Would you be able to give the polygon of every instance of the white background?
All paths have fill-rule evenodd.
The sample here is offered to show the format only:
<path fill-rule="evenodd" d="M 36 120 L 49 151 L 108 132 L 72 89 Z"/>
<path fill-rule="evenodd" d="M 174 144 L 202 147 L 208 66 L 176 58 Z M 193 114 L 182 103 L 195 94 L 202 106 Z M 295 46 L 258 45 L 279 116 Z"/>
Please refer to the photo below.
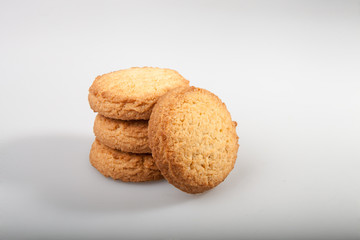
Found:
<path fill-rule="evenodd" d="M 360 1 L 72 1 L 1 1 L 0 6 L 0 204 L 0 239 L 191 239 L 360 239 Z M 191 195 L 181 192 L 165 181 L 138 184 L 124 183 L 104 178 L 88 163 L 88 155 L 93 138 L 92 127 L 95 115 L 87 104 L 88 88 L 97 75 L 133 66 L 155 66 L 176 69 L 195 86 L 205 88 L 217 94 L 226 104 L 238 126 L 240 146 L 236 166 L 224 183 L 202 195 Z"/>

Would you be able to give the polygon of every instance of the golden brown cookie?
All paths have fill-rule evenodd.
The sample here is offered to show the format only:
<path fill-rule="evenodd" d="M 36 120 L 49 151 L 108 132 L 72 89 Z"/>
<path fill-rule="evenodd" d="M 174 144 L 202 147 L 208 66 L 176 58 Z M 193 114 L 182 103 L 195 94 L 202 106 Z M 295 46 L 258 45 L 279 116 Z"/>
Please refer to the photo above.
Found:
<path fill-rule="evenodd" d="M 170 90 L 180 86 L 189 86 L 189 81 L 185 79 L 176 71 L 169 69 L 146 67 L 135 67 L 133 68 L 117 71 L 102 75 L 97 77 L 90 88 L 88 98 L 91 108 L 102 115 L 111 118 L 125 120 L 148 120 L 154 105 L 160 97 Z"/>
<path fill-rule="evenodd" d="M 148 142 L 148 121 L 144 120 L 137 120 L 127 121 L 107 118 L 99 114 L 95 118 L 94 126 L 93 130 L 94 130 L 95 135 L 100 142 L 106 145 L 111 148 L 117 149 L 125 152 L 138 153 L 151 153 Z"/>
<path fill-rule="evenodd" d="M 193 87 L 180 87 L 169 92 L 160 99 L 154 108 L 149 121 L 149 142 L 155 162 L 164 177 L 173 185 L 183 191 L 190 193 L 200 193 L 210 189 L 221 183 L 227 176 L 233 168 L 237 157 L 237 153 L 239 145 L 236 130 L 236 122 L 233 122 L 229 113 L 224 103 L 214 94 L 206 90 Z"/>
<path fill-rule="evenodd" d="M 163 178 L 159 170 L 156 166 L 151 155 L 149 154 L 140 154 L 126 153 L 118 150 L 112 149 L 103 144 L 97 140 L 95 140 L 90 151 L 90 163 L 102 174 L 107 177 L 110 177 L 116 180 L 120 180 L 126 182 L 140 182 L 156 180 Z"/>

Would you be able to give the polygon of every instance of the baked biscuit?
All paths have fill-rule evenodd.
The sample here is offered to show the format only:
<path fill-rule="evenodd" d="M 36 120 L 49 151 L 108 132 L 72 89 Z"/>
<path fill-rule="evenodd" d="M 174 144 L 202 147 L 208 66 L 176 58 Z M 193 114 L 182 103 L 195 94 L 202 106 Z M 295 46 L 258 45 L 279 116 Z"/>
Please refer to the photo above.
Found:
<path fill-rule="evenodd" d="M 94 126 L 93 130 L 95 135 L 100 142 L 106 145 L 111 148 L 117 149 L 125 152 L 140 153 L 151 153 L 148 143 L 148 121 L 144 120 L 137 120 L 127 121 L 107 118 L 99 114 L 95 118 Z"/>
<path fill-rule="evenodd" d="M 128 69 L 113 72 L 99 76 L 95 80 L 89 90 L 88 100 L 91 108 L 95 111 L 106 117 L 124 120 L 148 120 L 150 116 L 152 109 L 158 98 L 170 90 L 180 86 L 189 86 L 189 81 L 185 79 L 176 71 L 169 69 L 146 67 L 136 67 Z"/>
<path fill-rule="evenodd" d="M 160 98 L 154 108 L 149 121 L 149 143 L 156 164 L 165 178 L 172 184 L 179 189 L 188 193 L 200 193 L 210 189 L 221 183 L 227 176 L 233 168 L 237 157 L 237 153 L 239 145 L 236 130 L 236 122 L 233 122 L 229 113 L 224 103 L 214 94 L 206 90 L 193 87 L 180 87 L 169 92 Z"/>
<path fill-rule="evenodd" d="M 107 177 L 110 177 L 116 180 L 121 180 L 125 182 L 140 182 L 156 180 L 163 178 L 159 170 L 156 166 L 151 155 L 149 154 L 138 154 L 128 153 L 122 152 L 118 150 L 112 149 L 101 143 L 97 140 L 95 140 L 91 147 L 90 154 L 90 163 L 102 174 Z"/>

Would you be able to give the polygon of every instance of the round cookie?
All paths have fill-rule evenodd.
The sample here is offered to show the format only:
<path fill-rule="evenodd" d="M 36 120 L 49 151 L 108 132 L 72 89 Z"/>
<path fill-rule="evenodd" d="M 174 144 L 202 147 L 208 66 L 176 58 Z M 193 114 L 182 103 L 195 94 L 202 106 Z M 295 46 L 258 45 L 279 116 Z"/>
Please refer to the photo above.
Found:
<path fill-rule="evenodd" d="M 148 142 L 148 121 L 142 120 L 135 120 L 127 121 L 107 118 L 99 114 L 95 118 L 94 126 L 93 130 L 94 130 L 95 135 L 100 142 L 106 145 L 111 148 L 117 149 L 125 152 L 138 153 L 151 153 Z"/>
<path fill-rule="evenodd" d="M 88 100 L 91 108 L 95 111 L 106 117 L 124 120 L 148 120 L 154 105 L 160 97 L 170 90 L 182 86 L 189 86 L 189 81 L 185 79 L 176 71 L 169 69 L 146 67 L 135 67 L 133 68 L 117 71 L 102 75 L 97 77 L 91 86 L 89 90 Z"/>
<path fill-rule="evenodd" d="M 237 157 L 237 153 L 239 145 L 236 130 L 236 122 L 233 122 L 229 113 L 224 103 L 214 94 L 206 90 L 193 87 L 180 87 L 169 92 L 160 98 L 158 102 L 154 108 L 149 121 L 149 143 L 156 164 L 165 178 L 172 184 L 179 189 L 188 193 L 200 193 L 210 189 L 221 183 L 227 176 L 233 168 Z"/>
<path fill-rule="evenodd" d="M 96 139 L 92 145 L 90 152 L 90 163 L 102 174 L 107 177 L 110 177 L 116 180 L 120 180 L 126 182 L 140 182 L 156 180 L 163 178 L 159 170 L 156 166 L 151 155 L 149 154 L 138 154 L 128 153 L 122 152 L 118 150 L 112 149 L 101 143 Z"/>

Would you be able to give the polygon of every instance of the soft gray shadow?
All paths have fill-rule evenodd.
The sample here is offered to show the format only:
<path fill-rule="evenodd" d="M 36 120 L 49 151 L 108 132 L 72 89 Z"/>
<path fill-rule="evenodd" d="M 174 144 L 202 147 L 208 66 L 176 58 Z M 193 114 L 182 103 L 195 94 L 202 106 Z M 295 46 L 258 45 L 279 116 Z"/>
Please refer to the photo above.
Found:
<path fill-rule="evenodd" d="M 5 143 L 0 145 L 0 183 L 34 193 L 43 204 L 71 211 L 133 211 L 167 207 L 171 205 L 180 204 L 185 201 L 191 200 L 199 197 L 199 195 L 189 195 L 176 189 L 164 180 L 144 183 L 126 183 L 106 178 L 90 165 L 88 157 L 91 145 L 93 141 L 93 137 L 61 135 L 51 135 L 47 136 L 31 136 Z"/>

